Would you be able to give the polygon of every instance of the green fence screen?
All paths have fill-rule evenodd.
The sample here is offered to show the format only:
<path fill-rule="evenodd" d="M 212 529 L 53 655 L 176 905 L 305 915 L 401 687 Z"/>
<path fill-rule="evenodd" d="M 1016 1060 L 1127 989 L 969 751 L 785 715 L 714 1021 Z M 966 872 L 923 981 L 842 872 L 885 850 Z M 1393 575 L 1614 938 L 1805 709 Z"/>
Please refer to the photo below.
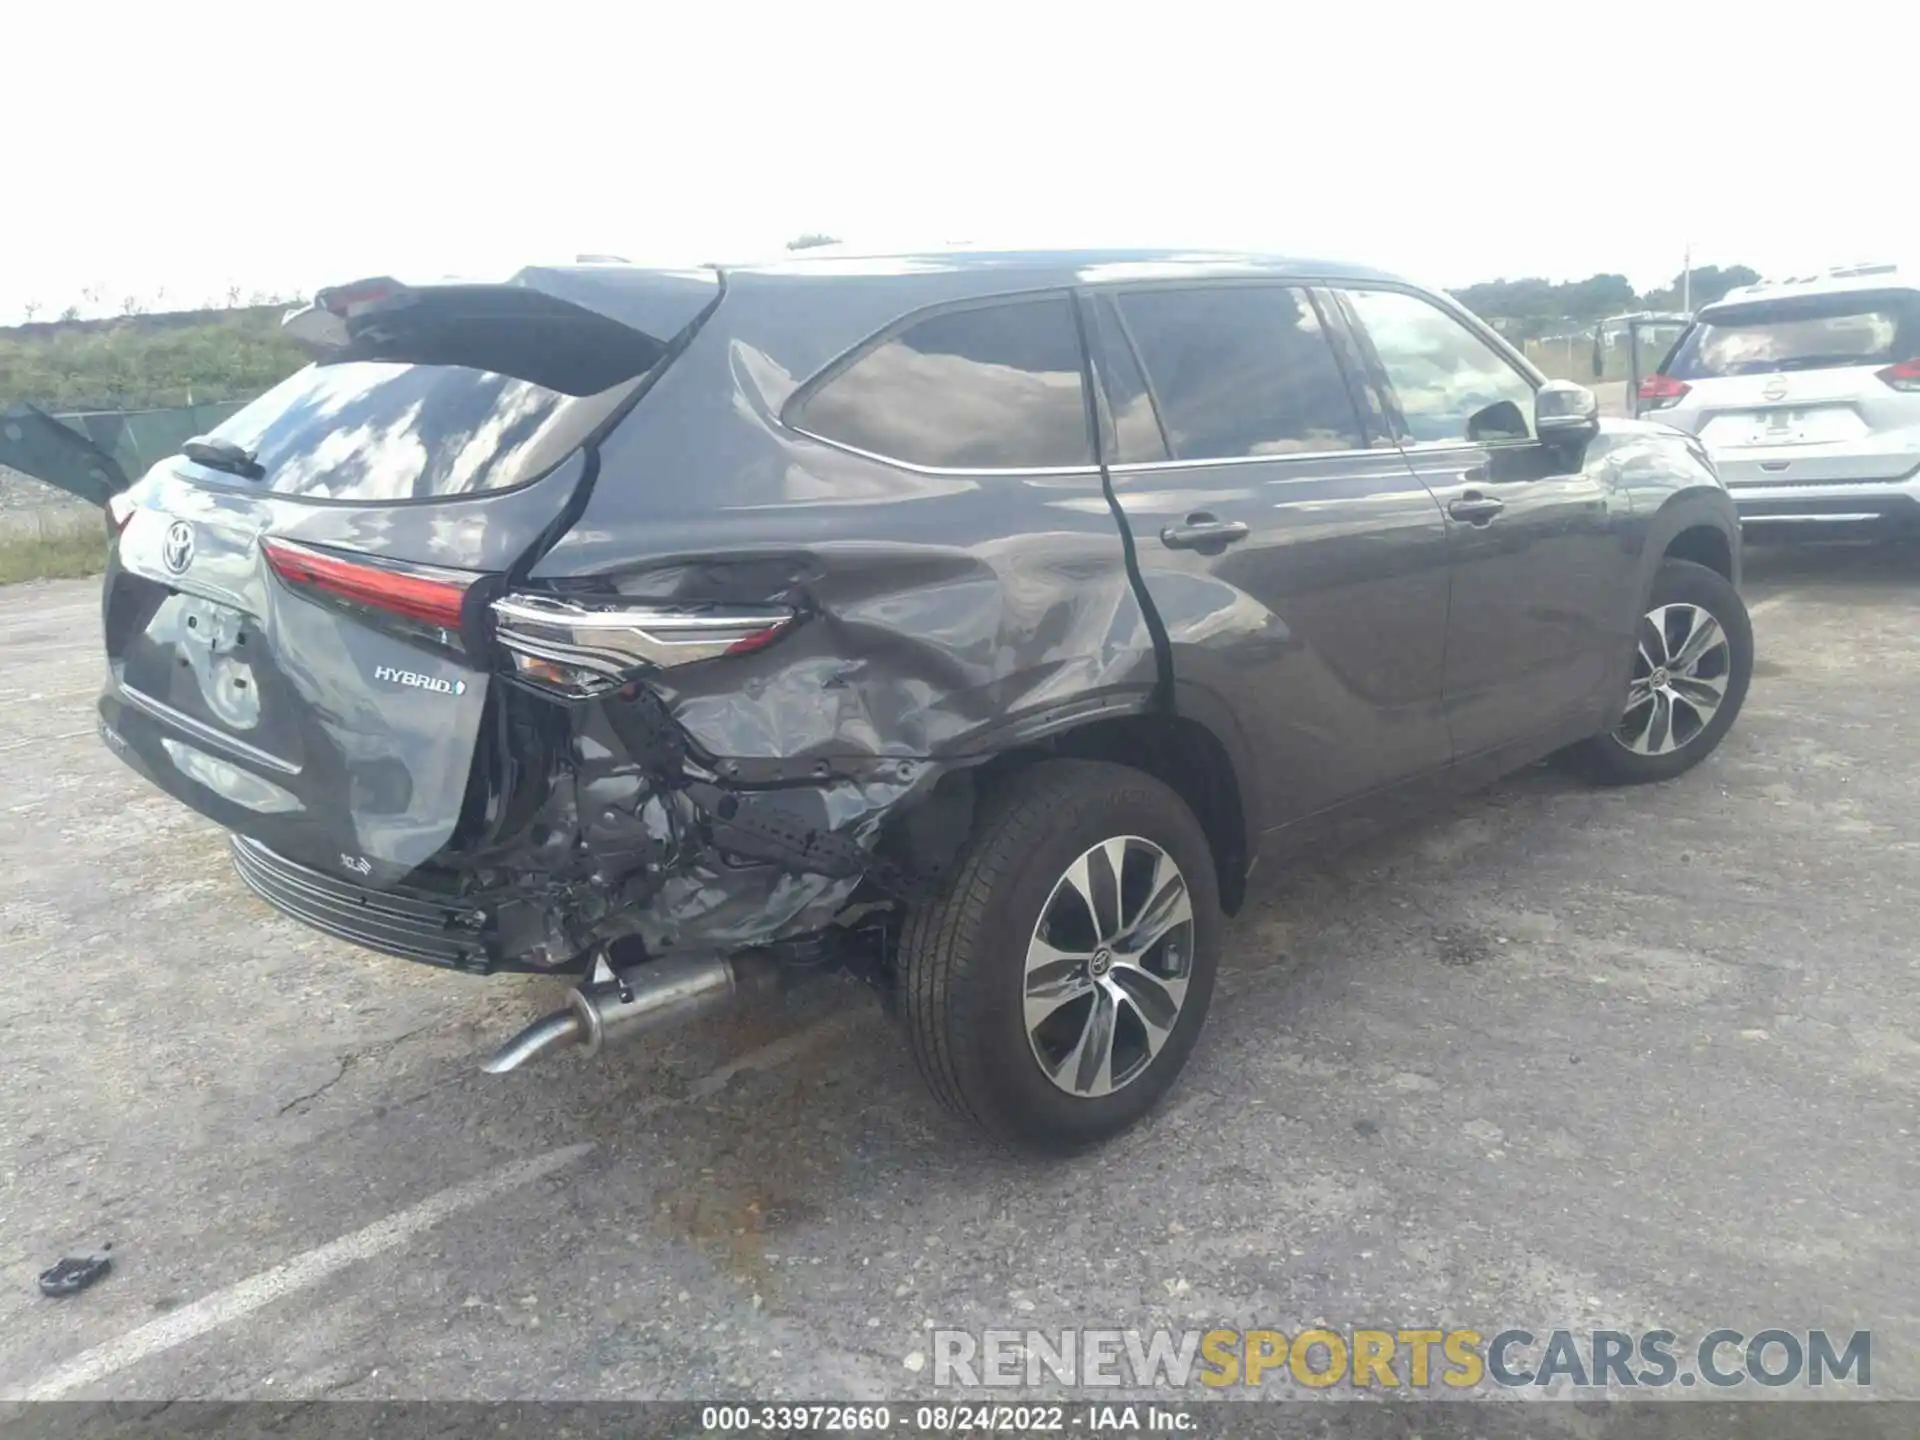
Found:
<path fill-rule="evenodd" d="M 104 505 L 111 494 L 125 487 L 157 461 L 178 452 L 187 439 L 213 430 L 247 402 L 236 402 L 136 411 L 97 411 L 51 416 L 23 403 L 0 413 L 0 463 L 94 504 Z"/>

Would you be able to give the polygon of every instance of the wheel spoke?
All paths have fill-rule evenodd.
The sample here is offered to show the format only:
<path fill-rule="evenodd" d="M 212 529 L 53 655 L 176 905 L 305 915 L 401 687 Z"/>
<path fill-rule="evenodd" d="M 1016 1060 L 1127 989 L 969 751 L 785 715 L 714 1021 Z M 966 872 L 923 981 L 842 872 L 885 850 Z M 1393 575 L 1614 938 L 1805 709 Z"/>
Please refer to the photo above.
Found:
<path fill-rule="evenodd" d="M 1112 1090 L 1112 1052 L 1116 1014 L 1113 997 L 1105 986 L 1094 986 L 1093 1003 L 1074 1046 L 1057 1064 L 1049 1068 L 1051 1078 L 1074 1093 L 1089 1097 L 1105 1095 Z"/>
<path fill-rule="evenodd" d="M 1619 741 L 1628 749 L 1644 753 L 1646 736 L 1653 717 L 1653 693 L 1649 690 L 1637 704 L 1630 705 L 1615 733 Z"/>
<path fill-rule="evenodd" d="M 1068 870 L 1064 880 L 1081 896 L 1091 921 L 1096 942 L 1104 942 L 1116 935 L 1121 928 L 1120 905 L 1120 880 L 1125 854 L 1125 839 L 1115 837 L 1083 854 Z"/>
<path fill-rule="evenodd" d="M 1662 689 L 1654 694 L 1651 709 L 1651 714 L 1644 738 L 1647 753 L 1658 755 L 1672 749 L 1672 711 L 1668 690 Z"/>
<path fill-rule="evenodd" d="M 1717 620 L 1710 613 L 1696 607 L 1689 607 L 1690 630 L 1674 654 L 1671 665 L 1672 670 L 1690 673 L 1710 650 L 1725 643 L 1724 634 Z"/>
<path fill-rule="evenodd" d="M 1724 698 L 1727 680 L 1724 676 L 1717 677 L 1677 676 L 1670 677 L 1669 690 L 1674 698 L 1686 704 L 1701 716 L 1703 723 L 1717 710 Z"/>
<path fill-rule="evenodd" d="M 1063 1006 L 1086 994 L 1092 984 L 1087 971 L 1089 956 L 1059 950 L 1036 937 L 1028 948 L 1024 1010 L 1025 1022 L 1030 1035 Z"/>
<path fill-rule="evenodd" d="M 1670 651 L 1668 646 L 1665 625 L 1669 607 L 1663 607 L 1648 614 L 1642 621 L 1639 645 L 1640 656 L 1647 663 L 1650 670 L 1666 667 L 1670 662 Z"/>
<path fill-rule="evenodd" d="M 1124 1000 L 1140 1019 L 1147 1030 L 1150 1049 L 1157 1052 L 1160 1042 L 1172 1030 L 1184 1001 L 1187 982 L 1185 977 L 1164 977 L 1133 964 L 1116 964 L 1106 978 L 1117 1000 Z"/>
<path fill-rule="evenodd" d="M 1116 944 L 1116 949 L 1133 956 L 1143 955 L 1174 928 L 1191 920 L 1192 909 L 1184 878 L 1168 857 L 1162 855 L 1156 862 L 1152 889 L 1130 934 Z"/>

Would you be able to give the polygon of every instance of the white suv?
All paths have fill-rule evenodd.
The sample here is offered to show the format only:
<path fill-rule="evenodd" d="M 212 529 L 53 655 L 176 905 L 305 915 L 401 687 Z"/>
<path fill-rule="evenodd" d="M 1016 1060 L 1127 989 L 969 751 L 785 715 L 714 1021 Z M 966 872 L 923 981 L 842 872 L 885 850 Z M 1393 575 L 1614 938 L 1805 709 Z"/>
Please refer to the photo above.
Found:
<path fill-rule="evenodd" d="M 1638 411 L 1697 436 L 1705 444 L 1735 501 L 1745 527 L 1853 529 L 1863 527 L 1920 531 L 1920 277 L 1889 265 L 1861 265 L 1739 289 L 1701 310 L 1661 365 L 1638 389 Z"/>

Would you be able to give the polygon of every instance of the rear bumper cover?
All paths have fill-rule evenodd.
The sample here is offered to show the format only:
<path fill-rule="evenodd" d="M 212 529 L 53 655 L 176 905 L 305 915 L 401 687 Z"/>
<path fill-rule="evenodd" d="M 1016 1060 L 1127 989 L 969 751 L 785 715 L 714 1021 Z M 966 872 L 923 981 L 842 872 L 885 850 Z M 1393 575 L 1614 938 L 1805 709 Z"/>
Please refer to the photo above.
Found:
<path fill-rule="evenodd" d="M 255 841 L 236 835 L 231 840 L 232 861 L 241 879 L 257 895 L 296 920 L 344 941 L 402 958 L 482 976 L 509 966 L 500 944 L 497 911 L 491 906 L 436 897 L 425 891 L 373 890 L 288 860 Z"/>
<path fill-rule="evenodd" d="M 1727 487 L 1736 504 L 1743 526 L 1762 536 L 1774 527 L 1859 527 L 1902 530 L 1920 528 L 1920 473 L 1894 481 L 1836 482 L 1806 485 L 1728 483 Z"/>

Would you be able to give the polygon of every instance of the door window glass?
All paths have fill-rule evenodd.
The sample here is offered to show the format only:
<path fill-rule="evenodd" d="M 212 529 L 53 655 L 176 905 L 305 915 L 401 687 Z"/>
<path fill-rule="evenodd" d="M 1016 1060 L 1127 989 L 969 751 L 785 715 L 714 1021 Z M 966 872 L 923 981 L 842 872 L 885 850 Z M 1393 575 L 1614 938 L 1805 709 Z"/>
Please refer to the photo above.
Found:
<path fill-rule="evenodd" d="M 1452 316 L 1426 300 L 1399 292 L 1361 289 L 1348 294 L 1392 386 L 1413 444 L 1529 440 L 1533 433 L 1534 386 L 1487 343 Z"/>
<path fill-rule="evenodd" d="M 1197 460 L 1334 451 L 1364 448 L 1359 420 L 1343 376 L 1306 291 L 1288 286 L 1221 285 L 1203 288 L 1136 291 L 1120 296 L 1119 308 L 1145 368 L 1176 458 Z"/>

